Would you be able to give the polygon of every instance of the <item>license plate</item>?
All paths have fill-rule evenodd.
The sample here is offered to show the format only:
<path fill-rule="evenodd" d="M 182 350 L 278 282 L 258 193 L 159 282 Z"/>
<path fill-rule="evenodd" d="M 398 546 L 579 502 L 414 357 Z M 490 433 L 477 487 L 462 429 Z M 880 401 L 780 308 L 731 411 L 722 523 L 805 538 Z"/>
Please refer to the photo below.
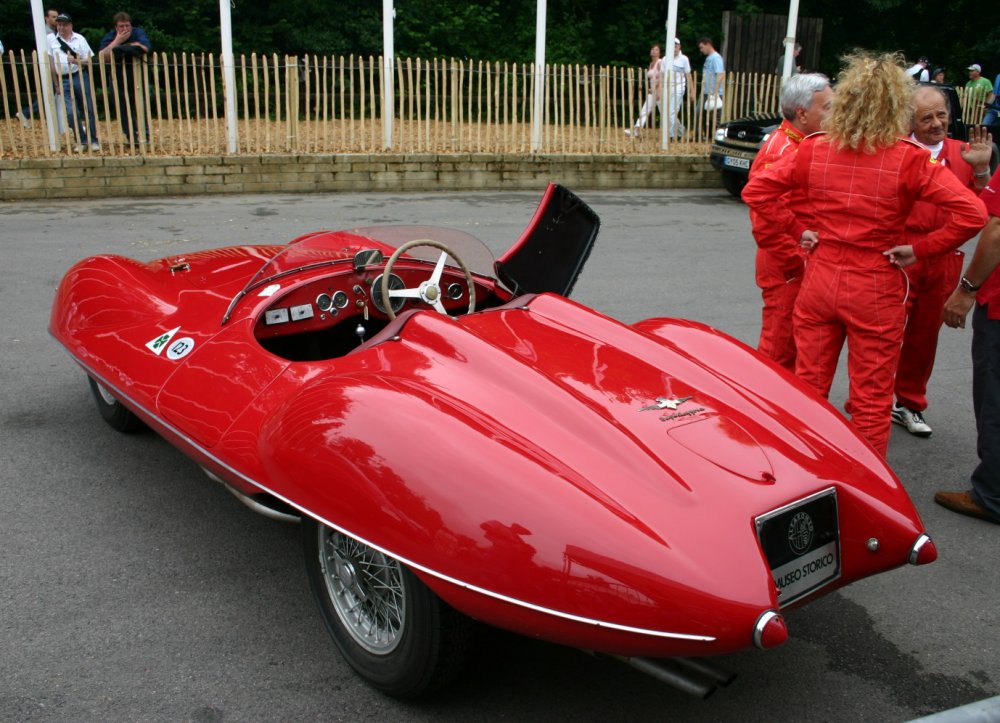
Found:
<path fill-rule="evenodd" d="M 783 607 L 840 577 L 839 536 L 836 490 L 831 488 L 756 518 L 759 539 L 769 564 L 775 584 L 779 591 L 779 604 Z"/>
<path fill-rule="evenodd" d="M 725 156 L 723 159 L 723 164 L 724 166 L 749 170 L 751 165 L 750 160 L 742 158 Z"/>

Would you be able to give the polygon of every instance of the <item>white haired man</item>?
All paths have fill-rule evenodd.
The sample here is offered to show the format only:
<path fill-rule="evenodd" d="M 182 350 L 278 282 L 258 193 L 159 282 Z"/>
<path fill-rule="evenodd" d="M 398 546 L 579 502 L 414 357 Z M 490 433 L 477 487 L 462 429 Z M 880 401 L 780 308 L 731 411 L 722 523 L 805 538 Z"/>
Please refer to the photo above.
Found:
<path fill-rule="evenodd" d="M 794 372 L 796 355 L 792 318 L 795 301 L 801 284 L 804 262 L 799 250 L 800 237 L 806 230 L 802 224 L 789 218 L 789 228 L 796 229 L 791 235 L 779 227 L 763 223 L 757 214 L 750 211 L 753 234 L 758 243 L 755 268 L 757 285 L 761 288 L 763 301 L 761 332 L 757 350 Z M 820 74 L 795 74 L 788 78 L 781 91 L 780 104 L 783 120 L 780 126 L 772 133 L 757 155 L 750 172 L 751 178 L 776 162 L 786 153 L 794 153 L 804 137 L 819 130 L 831 108 L 833 93 L 828 77 Z M 794 193 L 790 205 L 794 208 Z"/>

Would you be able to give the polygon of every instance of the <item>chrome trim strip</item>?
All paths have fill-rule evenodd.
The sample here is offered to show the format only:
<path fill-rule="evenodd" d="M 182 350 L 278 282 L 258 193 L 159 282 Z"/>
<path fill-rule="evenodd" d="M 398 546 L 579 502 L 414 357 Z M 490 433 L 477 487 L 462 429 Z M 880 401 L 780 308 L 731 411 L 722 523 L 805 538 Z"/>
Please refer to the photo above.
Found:
<path fill-rule="evenodd" d="M 66 349 L 72 359 L 99 382 L 115 392 L 116 398 L 127 400 L 131 406 L 137 409 L 205 456 L 240 479 L 337 531 L 349 536 L 411 568 L 418 570 L 440 580 L 472 592 L 536 612 L 587 625 L 646 636 L 700 642 L 714 642 L 716 638 L 711 636 L 645 629 L 588 618 L 548 608 L 501 594 L 457 579 L 395 554 L 389 550 L 319 516 L 245 475 L 204 448 L 174 426 L 154 414 L 127 395 L 123 393 Z"/>

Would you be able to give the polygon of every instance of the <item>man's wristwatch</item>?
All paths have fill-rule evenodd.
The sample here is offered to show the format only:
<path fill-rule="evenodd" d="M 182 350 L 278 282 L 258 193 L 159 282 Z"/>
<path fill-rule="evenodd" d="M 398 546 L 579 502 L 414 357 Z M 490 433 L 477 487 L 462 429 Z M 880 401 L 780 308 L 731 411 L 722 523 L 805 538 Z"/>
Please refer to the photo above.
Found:
<path fill-rule="evenodd" d="M 960 287 L 967 292 L 974 293 L 978 291 L 982 287 L 973 284 L 966 276 L 962 276 L 959 283 Z"/>
<path fill-rule="evenodd" d="M 975 178 L 987 178 L 991 175 L 989 170 L 987 169 L 986 171 L 980 172 L 974 172 L 973 174 Z"/>

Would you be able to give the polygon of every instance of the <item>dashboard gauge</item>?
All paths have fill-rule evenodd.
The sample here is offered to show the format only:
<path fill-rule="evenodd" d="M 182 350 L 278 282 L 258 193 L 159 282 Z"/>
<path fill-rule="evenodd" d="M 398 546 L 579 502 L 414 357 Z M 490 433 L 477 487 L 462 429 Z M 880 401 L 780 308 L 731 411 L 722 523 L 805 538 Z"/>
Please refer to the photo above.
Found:
<path fill-rule="evenodd" d="M 322 312 L 329 312 L 333 306 L 333 300 L 329 294 L 323 293 L 318 296 L 315 302 L 318 309 Z"/>
<path fill-rule="evenodd" d="M 464 294 L 464 290 L 461 284 L 455 283 L 451 283 L 447 288 L 447 297 L 452 300 L 457 300 L 462 298 Z"/>
<path fill-rule="evenodd" d="M 337 291 L 333 296 L 332 301 L 333 307 L 337 309 L 341 309 L 346 307 L 349 302 L 348 295 L 343 291 Z"/>
<path fill-rule="evenodd" d="M 371 288 L 371 294 L 372 300 L 375 306 L 380 312 L 385 313 L 386 309 L 382 296 L 381 286 L 383 275 L 379 275 L 374 281 Z M 390 274 L 388 284 L 390 291 L 395 290 L 400 290 L 406 288 L 403 280 L 394 274 Z M 401 297 L 391 299 L 391 307 L 394 313 L 399 313 L 405 302 L 405 298 Z"/>

